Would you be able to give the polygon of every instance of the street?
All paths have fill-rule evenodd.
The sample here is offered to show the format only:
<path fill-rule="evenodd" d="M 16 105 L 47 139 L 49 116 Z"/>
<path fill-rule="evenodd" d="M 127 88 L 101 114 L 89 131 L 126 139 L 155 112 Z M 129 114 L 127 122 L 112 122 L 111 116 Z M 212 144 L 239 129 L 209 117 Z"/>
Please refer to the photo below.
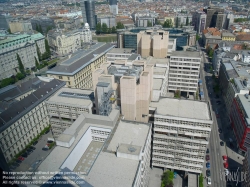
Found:
<path fill-rule="evenodd" d="M 208 161 L 212 165 L 210 166 L 211 178 L 211 186 L 216 187 L 225 187 L 226 185 L 225 177 L 223 176 L 224 170 L 223 162 L 222 156 L 224 155 L 228 156 L 229 171 L 235 171 L 241 167 L 243 158 L 241 155 L 237 154 L 235 149 L 228 148 L 230 143 L 228 139 L 232 139 L 232 142 L 236 142 L 233 132 L 230 125 L 229 119 L 224 108 L 225 107 L 224 103 L 222 99 L 219 95 L 214 93 L 213 86 L 214 81 L 211 72 L 209 72 L 209 67 L 206 72 L 204 66 L 209 66 L 210 63 L 208 62 L 204 51 L 201 51 L 202 60 L 200 76 L 204 84 L 203 85 L 205 100 L 208 101 L 211 107 L 211 113 L 213 120 L 213 124 L 208 147 L 209 149 L 210 160 Z M 206 164 L 204 164 L 203 176 L 206 176 Z M 231 182 L 227 182 L 228 185 L 236 186 L 236 183 Z M 204 179 L 203 186 L 207 185 L 207 180 Z M 220 141 L 224 142 L 224 145 L 220 146 Z M 199 44 L 197 42 L 197 49 L 200 50 Z M 219 135 L 219 127 L 222 131 Z M 220 104 L 216 103 L 220 100 Z M 234 144 L 234 148 L 236 148 L 236 144 Z M 237 186 L 240 186 L 239 182 Z"/>

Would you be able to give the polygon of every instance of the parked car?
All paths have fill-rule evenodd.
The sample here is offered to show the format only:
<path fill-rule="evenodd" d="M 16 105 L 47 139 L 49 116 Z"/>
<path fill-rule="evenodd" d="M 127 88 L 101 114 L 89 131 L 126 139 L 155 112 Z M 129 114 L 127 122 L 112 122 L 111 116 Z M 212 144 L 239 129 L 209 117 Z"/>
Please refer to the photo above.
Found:
<path fill-rule="evenodd" d="M 39 142 L 37 141 L 36 141 L 32 144 L 35 145 Z"/>
<path fill-rule="evenodd" d="M 224 142 L 222 140 L 220 143 L 221 146 L 224 146 Z"/>
<path fill-rule="evenodd" d="M 48 140 L 47 143 L 53 143 L 55 141 L 51 140 Z"/>
<path fill-rule="evenodd" d="M 177 173 L 175 171 L 174 173 L 174 178 L 178 177 L 177 176 Z"/>
<path fill-rule="evenodd" d="M 219 129 L 219 133 L 222 133 L 222 129 L 220 127 Z"/>
<path fill-rule="evenodd" d="M 208 155 L 206 155 L 206 161 L 210 160 L 210 156 Z"/>
<path fill-rule="evenodd" d="M 31 146 L 30 147 L 31 150 L 32 148 L 33 152 L 36 148 L 37 147 Z"/>
<path fill-rule="evenodd" d="M 18 158 L 19 161 L 23 161 L 24 159 L 25 158 L 21 156 L 19 157 Z"/>
<path fill-rule="evenodd" d="M 230 142 L 230 147 L 233 148 L 234 146 L 232 145 L 234 144 Z"/>
<path fill-rule="evenodd" d="M 24 153 L 20 156 L 27 158 L 28 156 L 28 154 L 26 153 Z"/>
<path fill-rule="evenodd" d="M 206 170 L 206 174 L 208 178 L 209 176 L 210 178 L 211 174 L 210 170 Z"/>
<path fill-rule="evenodd" d="M 223 162 L 224 168 L 228 168 L 228 163 L 226 161 L 224 164 Z"/>
<path fill-rule="evenodd" d="M 208 185 L 211 185 L 211 178 L 209 177 L 208 176 L 207 181 Z"/>
<path fill-rule="evenodd" d="M 206 166 L 209 170 L 210 166 L 210 163 L 208 162 L 206 164 Z"/>
<path fill-rule="evenodd" d="M 208 147 L 206 153 L 209 153 L 209 150 Z"/>
<path fill-rule="evenodd" d="M 49 130 L 48 130 L 44 132 L 46 133 L 44 134 L 47 134 L 51 131 Z"/>
<path fill-rule="evenodd" d="M 222 156 L 222 157 L 224 161 L 227 161 L 228 159 L 229 158 L 225 155 Z"/>

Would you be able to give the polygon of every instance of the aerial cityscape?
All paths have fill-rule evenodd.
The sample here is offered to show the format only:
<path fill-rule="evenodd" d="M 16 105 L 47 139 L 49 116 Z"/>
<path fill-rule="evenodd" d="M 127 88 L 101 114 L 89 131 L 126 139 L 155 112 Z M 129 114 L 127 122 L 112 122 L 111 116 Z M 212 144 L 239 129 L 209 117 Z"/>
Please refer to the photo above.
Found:
<path fill-rule="evenodd" d="M 1 186 L 38 187 L 50 187 L 55 186 L 78 187 L 250 187 L 250 0 L 172 0 L 0 0 L 0 158 Z"/>

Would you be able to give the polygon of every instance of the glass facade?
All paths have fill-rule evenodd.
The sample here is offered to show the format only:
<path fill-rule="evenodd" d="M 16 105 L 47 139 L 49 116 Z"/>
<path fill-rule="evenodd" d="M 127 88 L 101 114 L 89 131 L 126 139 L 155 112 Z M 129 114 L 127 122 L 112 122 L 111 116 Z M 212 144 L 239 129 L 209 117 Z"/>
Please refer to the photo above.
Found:
<path fill-rule="evenodd" d="M 132 48 L 137 49 L 137 34 L 124 34 L 123 41 L 124 39 L 123 44 L 124 46 L 122 47 L 127 48 Z"/>

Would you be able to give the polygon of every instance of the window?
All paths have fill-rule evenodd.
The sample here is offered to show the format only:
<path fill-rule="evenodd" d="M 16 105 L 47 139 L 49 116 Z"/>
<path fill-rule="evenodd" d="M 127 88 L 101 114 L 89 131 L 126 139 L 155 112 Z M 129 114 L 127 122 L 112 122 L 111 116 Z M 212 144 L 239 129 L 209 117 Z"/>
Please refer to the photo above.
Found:
<path fill-rule="evenodd" d="M 59 79 L 62 79 L 62 76 L 59 76 Z"/>

